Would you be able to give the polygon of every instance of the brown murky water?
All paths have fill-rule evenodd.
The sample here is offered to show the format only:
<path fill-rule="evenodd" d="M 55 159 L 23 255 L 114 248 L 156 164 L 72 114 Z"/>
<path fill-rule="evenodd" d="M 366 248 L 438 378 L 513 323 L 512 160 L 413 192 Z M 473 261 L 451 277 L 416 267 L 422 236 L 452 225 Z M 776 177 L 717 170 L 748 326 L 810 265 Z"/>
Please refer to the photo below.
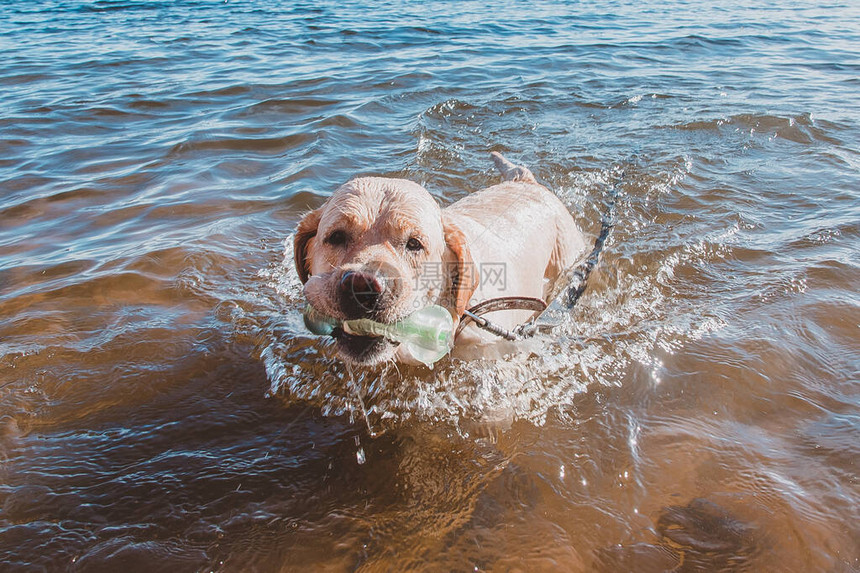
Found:
<path fill-rule="evenodd" d="M 0 4 L 0 86 L 0 562 L 2 571 L 855 571 L 860 569 L 860 383 L 860 256 L 858 9 L 849 4 L 751 7 L 673 2 L 659 7 L 498 3 L 313 4 L 309 3 L 78 1 Z M 404 176 L 424 184 L 444 205 L 496 180 L 487 152 L 495 148 L 528 165 L 570 206 L 583 230 L 595 236 L 610 197 L 615 196 L 615 225 L 584 296 L 557 329 L 503 362 L 440 362 L 434 370 L 395 368 L 349 372 L 301 325 L 301 291 L 289 261 L 290 237 L 301 214 L 355 174 Z"/>

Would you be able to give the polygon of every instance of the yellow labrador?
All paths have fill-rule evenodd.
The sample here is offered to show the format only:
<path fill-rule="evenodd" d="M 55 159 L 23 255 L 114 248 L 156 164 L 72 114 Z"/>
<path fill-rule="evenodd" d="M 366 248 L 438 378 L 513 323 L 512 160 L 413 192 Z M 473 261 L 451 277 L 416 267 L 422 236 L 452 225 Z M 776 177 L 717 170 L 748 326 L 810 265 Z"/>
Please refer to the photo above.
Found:
<path fill-rule="evenodd" d="M 344 320 L 366 317 L 381 322 L 392 323 L 429 304 L 439 304 L 450 310 L 456 324 L 466 309 L 482 301 L 499 296 L 521 296 L 543 298 L 549 296 L 558 277 L 585 253 L 585 241 L 567 209 L 553 193 L 538 183 L 526 167 L 514 165 L 497 153 L 492 156 L 505 181 L 470 195 L 442 210 L 426 189 L 409 180 L 371 177 L 356 178 L 343 185 L 319 208 L 307 214 L 299 224 L 294 242 L 295 264 L 308 301 L 322 313 Z M 387 360 L 413 362 L 406 351 L 384 338 L 350 335 L 337 328 L 334 334 L 338 354 L 349 363 L 373 364 Z M 487 346 L 497 341 L 495 337 L 470 324 L 455 340 L 454 356 L 479 357 Z M 502 327 L 512 328 L 530 317 L 529 311 L 500 311 L 487 316 Z"/>

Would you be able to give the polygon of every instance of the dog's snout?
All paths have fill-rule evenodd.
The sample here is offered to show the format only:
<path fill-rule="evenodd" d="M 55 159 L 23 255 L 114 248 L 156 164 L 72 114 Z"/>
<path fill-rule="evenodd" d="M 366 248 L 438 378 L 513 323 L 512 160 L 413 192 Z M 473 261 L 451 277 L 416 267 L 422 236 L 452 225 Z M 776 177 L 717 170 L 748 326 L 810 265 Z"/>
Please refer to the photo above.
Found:
<path fill-rule="evenodd" d="M 350 271 L 343 274 L 339 285 L 343 310 L 348 316 L 357 318 L 371 316 L 376 310 L 384 290 L 384 284 L 378 277 L 368 272 Z"/>

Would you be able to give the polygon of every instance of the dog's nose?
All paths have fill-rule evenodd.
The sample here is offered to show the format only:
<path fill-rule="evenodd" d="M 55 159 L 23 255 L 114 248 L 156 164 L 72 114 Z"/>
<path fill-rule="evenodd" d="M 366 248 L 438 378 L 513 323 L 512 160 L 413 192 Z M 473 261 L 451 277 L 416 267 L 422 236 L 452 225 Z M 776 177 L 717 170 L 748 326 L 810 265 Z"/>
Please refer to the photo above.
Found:
<path fill-rule="evenodd" d="M 343 311 L 350 317 L 360 318 L 371 316 L 376 309 L 384 289 L 383 283 L 374 275 L 366 272 L 348 271 L 342 277 L 339 286 Z"/>

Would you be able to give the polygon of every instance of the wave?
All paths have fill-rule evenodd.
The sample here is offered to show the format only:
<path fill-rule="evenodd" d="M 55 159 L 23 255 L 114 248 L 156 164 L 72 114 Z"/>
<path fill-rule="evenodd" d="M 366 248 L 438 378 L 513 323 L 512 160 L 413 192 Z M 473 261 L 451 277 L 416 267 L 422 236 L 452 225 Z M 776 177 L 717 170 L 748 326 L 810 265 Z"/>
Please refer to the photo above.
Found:
<path fill-rule="evenodd" d="M 676 129 L 686 131 L 719 131 L 725 129 L 732 129 L 747 133 L 753 133 L 764 136 L 775 137 L 807 145 L 817 142 L 822 142 L 832 144 L 841 144 L 840 140 L 836 138 L 836 133 L 840 132 L 843 128 L 837 123 L 829 121 L 819 120 L 810 113 L 800 114 L 792 116 L 784 116 L 765 114 L 753 114 L 745 113 L 722 117 L 699 120 L 669 125 L 657 125 L 657 129 Z"/>

